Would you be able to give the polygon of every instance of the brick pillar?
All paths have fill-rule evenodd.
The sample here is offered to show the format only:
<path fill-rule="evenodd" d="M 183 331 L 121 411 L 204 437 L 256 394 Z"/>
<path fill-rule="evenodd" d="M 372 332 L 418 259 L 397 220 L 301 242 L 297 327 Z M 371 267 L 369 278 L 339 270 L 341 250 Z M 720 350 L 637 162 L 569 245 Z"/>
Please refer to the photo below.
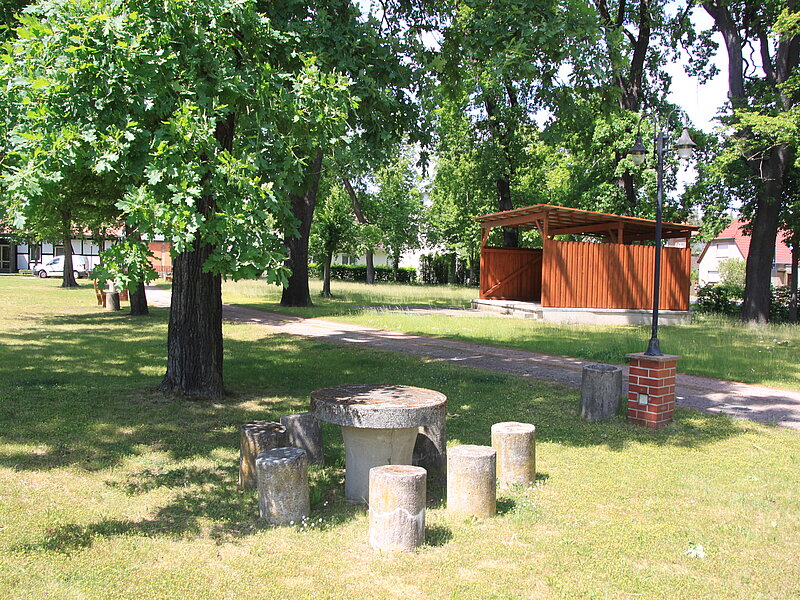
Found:
<path fill-rule="evenodd" d="M 676 365 L 681 356 L 673 355 L 652 356 L 642 353 L 634 353 L 625 355 L 630 359 L 628 394 L 628 421 L 641 425 L 656 429 L 663 427 L 672 421 L 675 403 Z"/>

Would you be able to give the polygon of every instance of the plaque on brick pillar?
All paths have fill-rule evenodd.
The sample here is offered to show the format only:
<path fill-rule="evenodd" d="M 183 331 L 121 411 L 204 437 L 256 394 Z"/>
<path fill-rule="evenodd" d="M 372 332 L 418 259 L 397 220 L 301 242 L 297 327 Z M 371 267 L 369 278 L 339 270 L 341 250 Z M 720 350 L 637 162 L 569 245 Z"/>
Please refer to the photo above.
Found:
<path fill-rule="evenodd" d="M 681 356 L 673 355 L 654 356 L 643 353 L 626 354 L 630 362 L 628 381 L 628 421 L 651 428 L 658 429 L 670 423 L 674 415 L 675 399 L 676 365 Z"/>

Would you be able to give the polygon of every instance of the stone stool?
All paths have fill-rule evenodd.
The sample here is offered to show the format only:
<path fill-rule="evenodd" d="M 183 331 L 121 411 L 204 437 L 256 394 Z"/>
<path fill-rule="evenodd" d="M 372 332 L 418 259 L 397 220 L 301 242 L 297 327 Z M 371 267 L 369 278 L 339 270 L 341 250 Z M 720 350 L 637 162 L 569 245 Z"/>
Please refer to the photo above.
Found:
<path fill-rule="evenodd" d="M 323 465 L 323 454 L 322 437 L 320 423 L 312 411 L 301 413 L 288 415 L 281 417 L 280 423 L 285 427 L 287 432 L 289 445 L 306 451 L 309 462 L 314 464 Z"/>
<path fill-rule="evenodd" d="M 240 428 L 241 438 L 240 446 L 239 477 L 238 483 L 240 488 L 256 488 L 255 459 L 261 453 L 276 448 L 289 445 L 285 427 L 279 423 L 268 421 L 255 421 L 243 424 Z"/>
<path fill-rule="evenodd" d="M 427 472 L 424 468 L 407 465 L 385 465 L 372 468 L 369 473 L 369 537 L 370 545 L 377 550 L 388 551 L 410 552 L 424 542 L 425 519 L 426 483 Z"/>
<path fill-rule="evenodd" d="M 516 422 L 502 422 L 492 425 L 491 430 L 492 447 L 497 453 L 497 478 L 500 488 L 506 488 L 519 483 L 524 486 L 531 485 L 535 480 L 535 425 Z"/>
<path fill-rule="evenodd" d="M 260 513 L 261 517 L 274 525 L 284 525 L 300 521 L 310 513 L 310 499 L 308 477 L 308 461 L 304 450 L 291 447 L 282 447 L 260 453 L 255 462 Z"/>
<path fill-rule="evenodd" d="M 617 410 L 622 391 L 622 370 L 619 366 L 603 364 L 590 364 L 584 366 L 582 372 L 581 395 L 581 417 L 590 421 L 606 420 L 612 418 Z"/>
<path fill-rule="evenodd" d="M 454 512 L 482 517 L 488 517 L 496 514 L 496 451 L 489 446 L 463 445 L 449 449 L 447 459 L 447 509 Z"/>

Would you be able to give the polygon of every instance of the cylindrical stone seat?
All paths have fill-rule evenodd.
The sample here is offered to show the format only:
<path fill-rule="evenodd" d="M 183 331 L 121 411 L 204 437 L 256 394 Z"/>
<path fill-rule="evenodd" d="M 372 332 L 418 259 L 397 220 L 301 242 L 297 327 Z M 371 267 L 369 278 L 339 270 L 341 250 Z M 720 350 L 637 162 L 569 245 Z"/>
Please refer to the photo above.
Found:
<path fill-rule="evenodd" d="M 282 416 L 280 422 L 286 429 L 289 445 L 298 448 L 305 450 L 309 463 L 323 465 L 323 449 L 320 422 L 312 412 L 301 413 Z"/>
<path fill-rule="evenodd" d="M 447 509 L 452 512 L 481 517 L 493 516 L 496 512 L 496 452 L 492 447 L 473 445 L 463 445 L 449 449 L 447 457 Z"/>
<path fill-rule="evenodd" d="M 241 439 L 240 444 L 239 478 L 238 483 L 241 488 L 256 488 L 255 459 L 261 453 L 276 448 L 289 446 L 288 438 L 285 427 L 277 422 L 267 421 L 254 421 L 243 424 L 240 428 Z"/>
<path fill-rule="evenodd" d="M 369 469 L 369 540 L 372 547 L 381 551 L 398 552 L 411 552 L 424 542 L 426 487 L 426 470 L 421 467 L 406 465 L 385 465 Z"/>
<path fill-rule="evenodd" d="M 263 452 L 258 455 L 255 462 L 260 513 L 261 517 L 274 525 L 287 525 L 293 521 L 298 523 L 310 513 L 310 499 L 308 477 L 308 463 L 305 451 L 292 447 L 282 447 Z"/>
<path fill-rule="evenodd" d="M 515 422 L 503 422 L 492 425 L 491 430 L 492 447 L 497 452 L 496 470 L 497 480 L 500 487 L 507 488 L 516 485 L 530 486 L 535 480 L 535 426 L 531 424 Z"/>
<path fill-rule="evenodd" d="M 105 309 L 108 311 L 121 311 L 120 294 L 115 291 L 109 291 L 104 291 L 105 299 Z"/>
<path fill-rule="evenodd" d="M 600 364 L 588 364 L 583 367 L 581 389 L 581 409 L 580 413 L 582 418 L 592 421 L 606 420 L 612 418 L 618 409 L 619 400 L 622 394 L 622 368 L 614 365 Z"/>

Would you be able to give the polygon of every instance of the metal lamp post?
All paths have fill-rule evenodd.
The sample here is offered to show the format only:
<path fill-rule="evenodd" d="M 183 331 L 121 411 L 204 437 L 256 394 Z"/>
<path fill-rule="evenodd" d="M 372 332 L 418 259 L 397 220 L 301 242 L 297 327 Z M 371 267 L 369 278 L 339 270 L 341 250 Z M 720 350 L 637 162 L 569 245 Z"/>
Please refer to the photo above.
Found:
<path fill-rule="evenodd" d="M 662 216 L 664 177 L 664 155 L 670 150 L 674 149 L 680 158 L 687 159 L 691 157 L 696 145 L 691 139 L 685 125 L 680 136 L 675 142 L 672 148 L 668 148 L 669 138 L 663 127 L 659 128 L 657 124 L 654 142 L 657 162 L 657 197 L 655 242 L 654 289 L 651 336 L 645 354 L 649 356 L 662 356 L 658 334 L 658 325 L 660 286 L 662 231 Z M 632 161 L 638 166 L 643 163 L 648 152 L 642 141 L 641 134 L 637 133 L 636 142 L 629 152 Z M 669 122 L 670 113 L 665 123 Z"/>

